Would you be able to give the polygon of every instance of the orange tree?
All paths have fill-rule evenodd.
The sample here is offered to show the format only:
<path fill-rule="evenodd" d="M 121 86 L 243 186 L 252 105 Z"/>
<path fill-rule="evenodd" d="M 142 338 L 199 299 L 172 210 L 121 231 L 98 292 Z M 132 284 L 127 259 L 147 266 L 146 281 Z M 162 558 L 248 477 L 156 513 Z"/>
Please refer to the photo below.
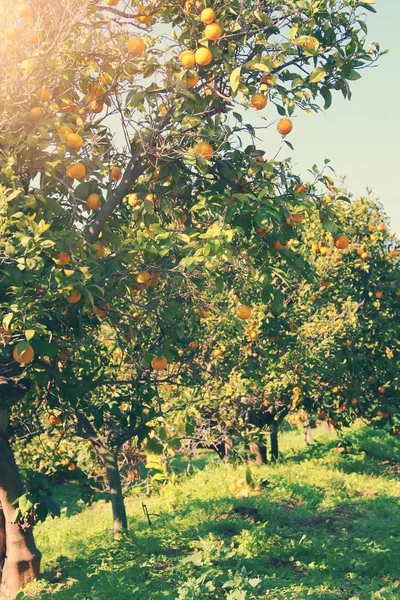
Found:
<path fill-rule="evenodd" d="M 399 317 L 400 277 L 397 241 L 388 229 L 387 219 L 379 205 L 374 200 L 362 198 L 348 203 L 330 183 L 331 195 L 324 197 L 321 210 L 302 220 L 302 240 L 294 241 L 303 256 L 314 264 L 313 276 L 307 282 L 295 273 L 285 281 L 275 281 L 272 290 L 264 289 L 265 303 L 253 304 L 252 314 L 245 320 L 234 314 L 235 298 L 226 294 L 212 299 L 203 333 L 198 341 L 199 353 L 210 377 L 193 404 L 192 416 L 197 420 L 197 435 L 218 446 L 222 442 L 248 443 L 260 461 L 266 458 L 265 433 L 271 432 L 271 457 L 278 458 L 278 426 L 287 415 L 300 409 L 308 415 L 328 421 L 336 427 L 345 426 L 360 417 L 395 434 L 399 433 Z M 252 285 L 246 290 L 249 298 L 255 297 Z"/>
<path fill-rule="evenodd" d="M 182 319 L 181 299 L 196 295 L 210 276 L 239 293 L 248 277 L 257 282 L 257 294 L 261 294 L 279 253 L 295 234 L 285 218 L 312 205 L 312 197 L 302 198 L 302 189 L 286 162 L 271 160 L 257 149 L 256 130 L 244 122 L 244 109 L 263 110 L 270 120 L 260 119 L 261 127 L 274 124 L 278 112 L 277 139 L 285 141 L 294 125 L 289 118 L 297 109 L 318 111 L 320 98 L 328 108 L 332 100 L 332 89 L 350 97 L 349 83 L 360 76 L 359 71 L 379 59 L 379 46 L 366 46 L 364 12 L 373 9 L 367 1 L 348 0 L 311 3 L 278 1 L 265 8 L 252 4 L 216 4 L 211 8 L 196 2 L 136 6 L 126 2 L 82 0 L 34 0 L 20 4 L 7 0 L 1 6 L 4 25 L 0 55 L 2 77 L 0 97 L 1 170 L 1 299 L 4 372 L 11 382 L 26 372 L 43 406 L 62 389 L 64 400 L 75 397 L 64 390 L 84 383 L 63 377 L 63 347 L 82 345 L 76 359 L 88 367 L 83 374 L 79 363 L 70 373 L 93 382 L 96 361 L 81 358 L 99 327 L 91 312 L 107 320 L 114 307 L 122 324 L 132 316 L 138 288 L 162 280 L 162 305 L 146 304 L 146 311 L 166 309 L 164 318 Z M 21 485 L 5 434 L 1 435 L 7 451 L 1 454 L 0 485 L 4 593 L 11 595 L 37 575 L 40 557 L 34 546 L 29 518 L 22 523 L 13 523 L 14 503 L 21 494 Z M 143 367 L 165 369 L 174 356 L 168 336 L 175 331 L 172 324 L 149 337 Z M 229 265 L 244 267 L 226 282 L 224 275 Z M 284 269 L 298 268 L 290 251 Z M 257 227 L 264 235 L 262 244 L 255 243 Z M 11 399 L 2 404 L 2 413 L 8 411 Z M 173 25 L 173 34 L 167 34 L 165 24 Z"/>

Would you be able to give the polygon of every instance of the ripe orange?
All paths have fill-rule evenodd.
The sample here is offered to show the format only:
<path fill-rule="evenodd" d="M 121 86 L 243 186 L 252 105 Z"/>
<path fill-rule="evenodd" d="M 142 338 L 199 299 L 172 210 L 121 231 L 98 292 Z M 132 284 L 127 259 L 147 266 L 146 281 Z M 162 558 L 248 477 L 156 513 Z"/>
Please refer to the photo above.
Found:
<path fill-rule="evenodd" d="M 248 305 L 242 304 L 237 309 L 237 316 L 242 320 L 247 320 L 250 318 L 252 310 L 251 309 Z"/>
<path fill-rule="evenodd" d="M 78 149 L 82 146 L 84 142 L 83 138 L 79 135 L 75 133 L 71 133 L 66 136 L 66 145 L 68 148 L 77 150 Z"/>
<path fill-rule="evenodd" d="M 342 250 L 347 248 L 349 244 L 349 240 L 346 234 L 340 234 L 334 237 L 334 244 L 336 248 Z"/>
<path fill-rule="evenodd" d="M 317 252 L 319 248 L 319 244 L 317 242 L 313 242 L 311 245 L 311 249 L 312 251 Z"/>
<path fill-rule="evenodd" d="M 70 263 L 71 259 L 71 258 L 70 254 L 64 251 L 63 251 L 59 253 L 56 261 L 55 261 L 57 265 L 62 266 L 66 265 L 66 264 Z"/>
<path fill-rule="evenodd" d="M 56 132 L 58 135 L 62 135 L 66 136 L 73 132 L 72 128 L 70 126 L 66 125 L 63 125 L 59 127 Z"/>
<path fill-rule="evenodd" d="M 152 359 L 151 364 L 152 368 L 156 371 L 162 371 L 166 369 L 168 364 L 168 363 L 167 359 L 163 356 L 159 357 L 161 358 L 155 357 Z"/>
<path fill-rule="evenodd" d="M 103 257 L 105 253 L 105 249 L 103 245 L 99 243 L 95 243 L 94 245 L 93 243 L 93 248 L 97 249 L 96 250 L 96 257 L 99 259 Z"/>
<path fill-rule="evenodd" d="M 0 343 L 1 345 L 5 345 L 11 342 L 12 338 L 12 332 L 11 330 L 7 330 L 2 327 L 0 327 Z"/>
<path fill-rule="evenodd" d="M 328 247 L 324 246 L 321 246 L 319 250 L 321 255 L 323 256 L 327 255 L 328 251 L 329 251 Z"/>
<path fill-rule="evenodd" d="M 68 299 L 68 303 L 73 304 L 77 303 L 81 300 L 82 296 L 80 292 L 79 291 L 75 289 L 71 294 Z"/>
<path fill-rule="evenodd" d="M 188 344 L 189 349 L 193 350 L 197 348 L 198 347 L 198 343 L 194 341 L 193 341 Z"/>
<path fill-rule="evenodd" d="M 13 352 L 13 357 L 16 362 L 20 364 L 25 364 L 31 361 L 34 357 L 34 351 L 31 345 L 28 345 L 25 350 L 20 351 L 20 345 L 18 344 L 14 347 Z"/>
<path fill-rule="evenodd" d="M 142 271 L 137 274 L 136 279 L 137 283 L 141 284 L 145 284 L 151 279 L 151 275 L 149 272 L 145 271 Z"/>
<path fill-rule="evenodd" d="M 252 95 L 250 100 L 251 106 L 257 110 L 260 110 L 264 108 L 267 104 L 267 98 L 264 94 L 260 93 L 256 93 Z"/>
<path fill-rule="evenodd" d="M 199 76 L 197 72 L 193 71 L 189 71 L 186 77 L 186 83 L 187 87 L 192 87 L 196 86 L 199 80 Z"/>
<path fill-rule="evenodd" d="M 384 224 L 382 223 L 381 222 L 378 226 L 378 230 L 381 231 L 385 231 L 386 228 Z"/>
<path fill-rule="evenodd" d="M 213 58 L 211 51 L 208 48 L 202 47 L 195 52 L 195 60 L 198 65 L 203 66 L 210 64 Z"/>
<path fill-rule="evenodd" d="M 364 252 L 364 247 L 361 247 L 356 250 L 356 251 L 359 256 L 361 256 Z"/>
<path fill-rule="evenodd" d="M 134 56 L 140 56 L 145 50 L 145 45 L 143 41 L 139 38 L 137 37 L 133 37 L 128 40 L 128 41 L 126 45 L 127 51 Z"/>
<path fill-rule="evenodd" d="M 122 171 L 119 167 L 115 166 L 113 166 L 110 170 L 110 178 L 111 180 L 116 182 L 121 180 L 123 175 Z"/>
<path fill-rule="evenodd" d="M 146 287 L 156 287 L 159 282 L 159 277 L 158 273 L 153 271 L 150 276 L 149 280 L 145 283 Z"/>
<path fill-rule="evenodd" d="M 98 84 L 94 83 L 90 85 L 88 92 L 88 96 L 92 99 L 100 98 L 104 93 L 104 91 L 102 87 Z"/>
<path fill-rule="evenodd" d="M 261 76 L 260 81 L 261 84 L 273 85 L 273 78 L 272 74 L 268 73 L 266 73 Z"/>
<path fill-rule="evenodd" d="M 361 258 L 364 259 L 368 258 L 368 256 L 369 256 L 367 252 L 363 252 L 361 255 Z"/>
<path fill-rule="evenodd" d="M 381 299 L 383 296 L 383 291 L 378 290 L 378 291 L 375 292 L 375 295 L 377 299 Z"/>
<path fill-rule="evenodd" d="M 70 471 L 74 471 L 76 470 L 76 466 L 75 463 L 72 462 L 68 464 L 67 469 Z"/>
<path fill-rule="evenodd" d="M 51 413 L 48 417 L 48 423 L 51 425 L 55 425 L 59 424 L 60 420 L 54 413 Z"/>
<path fill-rule="evenodd" d="M 51 96 L 51 90 L 48 88 L 40 88 L 36 91 L 36 95 L 39 100 L 43 102 L 47 102 L 50 100 Z"/>
<path fill-rule="evenodd" d="M 302 46 L 307 50 L 317 50 L 319 46 L 319 42 L 315 37 L 311 36 L 307 36 L 302 43 Z"/>
<path fill-rule="evenodd" d="M 274 243 L 274 247 L 278 250 L 282 250 L 286 248 L 286 244 L 282 244 L 279 240 L 276 240 Z"/>
<path fill-rule="evenodd" d="M 384 386 L 380 386 L 378 387 L 378 391 L 380 394 L 384 394 L 386 391 L 386 390 Z"/>
<path fill-rule="evenodd" d="M 16 42 L 20 40 L 22 36 L 22 32 L 21 31 L 18 27 L 12 26 L 7 28 L 6 29 L 4 33 L 5 36 L 9 41 Z"/>
<path fill-rule="evenodd" d="M 83 164 L 78 162 L 79 163 L 74 163 L 67 167 L 67 176 L 73 179 L 77 179 L 78 180 L 83 179 L 86 175 L 86 168 Z"/>
<path fill-rule="evenodd" d="M 217 348 L 214 351 L 213 349 L 212 355 L 216 358 L 218 358 L 222 356 L 222 354 L 223 354 L 221 349 Z"/>
<path fill-rule="evenodd" d="M 332 392 L 335 394 L 338 393 L 339 389 L 337 386 L 335 386 L 332 388 Z"/>
<path fill-rule="evenodd" d="M 96 99 L 91 101 L 90 101 L 87 108 L 88 108 L 88 112 L 95 114 L 100 114 L 104 109 L 104 103 Z"/>
<path fill-rule="evenodd" d="M 101 198 L 99 194 L 95 193 L 91 193 L 88 197 L 86 201 L 87 208 L 91 210 L 97 210 L 100 208 L 101 202 Z"/>
<path fill-rule="evenodd" d="M 303 220 L 303 216 L 299 214 L 291 214 L 289 218 L 293 223 L 297 223 L 301 224 Z"/>
<path fill-rule="evenodd" d="M 105 3 L 109 6 L 116 6 L 118 4 L 119 0 L 105 0 Z"/>
<path fill-rule="evenodd" d="M 310 297 L 310 301 L 315 302 L 317 299 L 318 298 L 314 295 L 311 295 Z"/>
<path fill-rule="evenodd" d="M 277 129 L 279 133 L 283 136 L 287 135 L 291 132 L 293 128 L 293 124 L 291 120 L 287 118 L 284 118 L 280 119 L 277 125 Z"/>
<path fill-rule="evenodd" d="M 194 149 L 194 153 L 198 156 L 210 161 L 213 156 L 214 152 L 213 148 L 210 143 L 204 142 L 199 142 L 195 147 Z"/>
<path fill-rule="evenodd" d="M 222 35 L 222 30 L 221 26 L 217 23 L 213 22 L 215 23 L 209 24 L 207 25 L 204 32 L 206 38 L 212 41 L 217 41 Z"/>
<path fill-rule="evenodd" d="M 345 341 L 346 346 L 350 346 L 352 345 L 352 341 L 348 339 Z"/>
<path fill-rule="evenodd" d="M 99 78 L 100 82 L 104 85 L 108 85 L 107 86 L 111 85 L 111 84 L 113 80 L 112 76 L 109 74 L 104 72 L 103 74 L 102 72 Z"/>
<path fill-rule="evenodd" d="M 201 13 L 200 17 L 202 22 L 207 25 L 212 24 L 215 20 L 215 13 L 213 9 L 209 8 L 205 8 Z"/>
<path fill-rule="evenodd" d="M 138 197 L 136 193 L 133 193 L 128 195 L 128 202 L 130 206 L 135 207 L 136 207 L 141 204 L 141 200 Z"/>
<path fill-rule="evenodd" d="M 18 5 L 16 10 L 17 10 L 18 15 L 22 18 L 27 19 L 32 17 L 32 9 L 28 4 L 24 3 L 23 3 L 19 5 Z"/>
<path fill-rule="evenodd" d="M 39 31 L 38 31 L 30 34 L 27 39 L 27 42 L 32 45 L 37 45 L 42 42 L 44 35 L 43 37 L 43 32 Z"/>
<path fill-rule="evenodd" d="M 307 188 L 301 183 L 300 183 L 296 185 L 294 189 L 295 192 L 302 194 L 307 192 Z"/>
<path fill-rule="evenodd" d="M 138 22 L 147 26 L 151 25 L 153 19 L 152 16 L 153 15 L 141 14 L 136 17 L 136 18 Z"/>
<path fill-rule="evenodd" d="M 356 398 L 352 398 L 351 400 L 351 404 L 353 405 L 357 405 L 358 404 L 358 400 Z"/>
<path fill-rule="evenodd" d="M 393 249 L 391 252 L 391 256 L 394 257 L 395 257 L 399 256 L 399 251 L 397 249 Z"/>
<path fill-rule="evenodd" d="M 199 309 L 201 310 L 197 311 L 197 314 L 200 319 L 207 319 L 209 316 L 209 312 L 203 309 Z"/>
<path fill-rule="evenodd" d="M 33 107 L 30 112 L 31 112 L 31 118 L 34 120 L 38 120 L 42 118 L 43 116 L 45 111 L 44 110 L 42 107 Z"/>
<path fill-rule="evenodd" d="M 370 224 L 368 227 L 369 232 L 371 232 L 371 233 L 375 231 L 376 228 L 374 224 Z"/>
<path fill-rule="evenodd" d="M 194 53 L 190 50 L 185 50 L 179 54 L 179 62 L 181 63 L 182 67 L 185 67 L 185 69 L 189 69 L 195 65 L 196 61 Z"/>

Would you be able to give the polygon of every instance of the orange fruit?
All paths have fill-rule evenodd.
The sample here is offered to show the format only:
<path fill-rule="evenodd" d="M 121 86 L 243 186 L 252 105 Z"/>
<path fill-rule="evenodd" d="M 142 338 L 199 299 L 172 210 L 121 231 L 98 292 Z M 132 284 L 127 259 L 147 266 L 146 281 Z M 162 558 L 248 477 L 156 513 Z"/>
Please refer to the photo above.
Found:
<path fill-rule="evenodd" d="M 127 51 L 134 56 L 140 56 L 145 50 L 145 45 L 143 41 L 139 38 L 137 37 L 133 37 L 128 40 L 128 41 L 126 45 Z"/>
<path fill-rule="evenodd" d="M 332 388 L 332 392 L 336 394 L 337 392 L 338 394 L 339 388 L 336 386 L 335 386 Z"/>
<path fill-rule="evenodd" d="M 363 252 L 361 255 L 361 258 L 364 259 L 368 258 L 368 256 L 369 256 L 367 252 Z"/>
<path fill-rule="evenodd" d="M 353 405 L 357 405 L 358 404 L 358 400 L 356 398 L 352 398 L 351 400 L 351 404 Z"/>
<path fill-rule="evenodd" d="M 179 60 L 183 67 L 188 68 L 190 68 L 194 66 L 196 62 L 195 55 L 194 51 L 188 50 L 184 50 L 179 56 Z"/>
<path fill-rule="evenodd" d="M 32 9 L 29 4 L 23 3 L 19 5 L 18 5 L 16 10 L 17 10 L 18 15 L 22 18 L 27 19 L 32 17 Z"/>
<path fill-rule="evenodd" d="M 215 21 L 215 13 L 213 9 L 209 8 L 205 8 L 201 13 L 200 18 L 203 23 L 207 25 L 209 25 Z"/>
<path fill-rule="evenodd" d="M 103 89 L 99 84 L 95 83 L 94 83 L 90 85 L 88 92 L 89 97 L 92 99 L 99 98 L 104 94 L 104 90 Z"/>
<path fill-rule="evenodd" d="M 105 249 L 103 245 L 99 243 L 95 243 L 94 245 L 93 243 L 93 248 L 97 249 L 96 250 L 96 257 L 99 259 L 103 257 L 105 252 Z"/>
<path fill-rule="evenodd" d="M 203 309 L 199 309 L 201 310 L 197 311 L 197 314 L 200 319 L 207 319 L 209 316 L 209 312 Z"/>
<path fill-rule="evenodd" d="M 62 135 L 66 136 L 73 132 L 72 128 L 67 125 L 63 125 L 59 127 L 56 132 L 58 135 Z"/>
<path fill-rule="evenodd" d="M 78 180 L 83 179 L 86 175 L 86 168 L 83 164 L 78 162 L 79 163 L 74 163 L 67 167 L 67 176 L 73 179 L 77 179 Z"/>
<path fill-rule="evenodd" d="M 13 352 L 13 357 L 16 362 L 20 364 L 25 364 L 31 361 L 34 357 L 34 351 L 31 345 L 28 344 L 28 345 L 25 350 L 20 351 L 20 344 L 18 344 L 14 347 Z"/>
<path fill-rule="evenodd" d="M 146 287 L 156 287 L 159 282 L 159 277 L 158 273 L 153 271 L 150 276 L 150 277 L 146 283 L 145 282 Z"/>
<path fill-rule="evenodd" d="M 41 107 L 33 107 L 30 112 L 31 114 L 31 118 L 34 120 L 38 120 L 42 118 L 44 114 L 45 110 Z"/>
<path fill-rule="evenodd" d="M 273 78 L 272 74 L 268 73 L 266 73 L 262 75 L 260 79 L 260 83 L 263 84 L 272 85 L 273 83 Z"/>
<path fill-rule="evenodd" d="M 76 470 L 76 466 L 75 463 L 72 462 L 68 464 L 67 469 L 70 471 L 74 471 Z"/>
<path fill-rule="evenodd" d="M 380 386 L 378 387 L 378 391 L 380 394 L 384 394 L 386 391 L 386 390 L 384 386 Z"/>
<path fill-rule="evenodd" d="M 375 231 L 376 228 L 374 224 L 370 224 L 368 227 L 369 232 L 371 232 L 371 233 Z"/>
<path fill-rule="evenodd" d="M 186 77 L 186 83 L 187 87 L 192 87 L 196 86 L 199 80 L 199 76 L 197 72 L 193 71 L 189 71 Z"/>
<path fill-rule="evenodd" d="M 279 240 L 276 240 L 274 243 L 274 247 L 278 250 L 282 250 L 286 248 L 286 244 L 282 244 Z"/>
<path fill-rule="evenodd" d="M 70 254 L 64 251 L 63 251 L 59 253 L 57 258 L 55 262 L 56 262 L 57 265 L 62 266 L 66 265 L 66 264 L 70 263 L 71 259 L 71 258 Z"/>
<path fill-rule="evenodd" d="M 141 14 L 136 17 L 136 18 L 138 22 L 147 26 L 151 25 L 152 21 L 153 20 L 152 15 Z"/>
<path fill-rule="evenodd" d="M 82 146 L 84 142 L 83 138 L 79 135 L 75 133 L 71 133 L 66 136 L 66 145 L 68 148 L 77 150 L 78 149 Z"/>
<path fill-rule="evenodd" d="M 318 298 L 314 295 L 311 295 L 310 297 L 310 301 L 315 302 L 317 299 Z"/>
<path fill-rule="evenodd" d="M 291 120 L 287 118 L 284 118 L 280 119 L 277 125 L 277 129 L 279 133 L 283 136 L 287 135 L 291 132 L 293 128 L 293 124 Z"/>
<path fill-rule="evenodd" d="M 247 320 L 250 318 L 252 310 L 251 309 L 248 305 L 243 304 L 238 307 L 236 312 L 239 319 L 243 320 Z"/>
<path fill-rule="evenodd" d="M 95 193 L 91 193 L 88 197 L 86 201 L 86 205 L 88 209 L 93 210 L 97 210 L 100 208 L 101 202 L 101 198 L 99 194 Z"/>
<path fill-rule="evenodd" d="M 215 23 L 209 24 L 207 25 L 204 32 L 206 38 L 212 41 L 217 41 L 222 35 L 222 30 L 221 26 L 217 23 L 213 22 Z"/>
<path fill-rule="evenodd" d="M 321 246 L 319 250 L 321 255 L 323 256 L 327 255 L 328 251 L 329 251 L 328 247 L 324 246 Z"/>
<path fill-rule="evenodd" d="M 12 338 L 12 332 L 11 330 L 7 330 L 3 327 L 0 327 L 0 343 L 1 345 L 5 345 L 11 342 Z"/>
<path fill-rule="evenodd" d="M 291 217 L 290 218 L 293 223 L 297 223 L 301 224 L 303 220 L 303 216 L 299 214 L 293 214 L 289 216 Z"/>
<path fill-rule="evenodd" d="M 208 48 L 202 47 L 195 51 L 195 60 L 198 65 L 203 66 L 210 64 L 213 58 L 211 51 Z"/>
<path fill-rule="evenodd" d="M 105 0 L 105 3 L 109 6 L 116 6 L 118 4 L 119 0 Z"/>
<path fill-rule="evenodd" d="M 111 85 L 113 79 L 111 75 L 107 73 L 101 73 L 101 74 L 99 78 L 100 82 L 104 85 Z"/>
<path fill-rule="evenodd" d="M 159 357 L 161 358 L 155 357 L 152 359 L 151 364 L 152 368 L 156 371 L 162 371 L 166 369 L 168 364 L 168 363 L 167 359 L 163 356 Z"/>
<path fill-rule="evenodd" d="M 47 102 L 50 100 L 51 96 L 51 90 L 48 88 L 40 88 L 36 91 L 36 95 L 39 100 L 43 102 Z"/>
<path fill-rule="evenodd" d="M 37 45 L 42 42 L 44 35 L 43 37 L 43 32 L 37 31 L 39 32 L 34 32 L 29 35 L 27 39 L 27 42 L 32 45 Z"/>
<path fill-rule="evenodd" d="M 347 346 L 351 346 L 352 345 L 352 341 L 348 339 L 345 341 L 345 343 Z"/>
<path fill-rule="evenodd" d="M 135 207 L 136 207 L 141 204 L 141 200 L 138 197 L 136 193 L 133 193 L 128 195 L 128 202 L 130 206 Z"/>
<path fill-rule="evenodd" d="M 136 279 L 137 283 L 141 284 L 145 284 L 151 279 L 151 275 L 149 272 L 145 271 L 142 271 L 137 274 Z"/>
<path fill-rule="evenodd" d="M 378 291 L 375 292 L 375 294 L 376 298 L 381 299 L 383 296 L 383 291 L 378 290 Z"/>
<path fill-rule="evenodd" d="M 263 157 L 260 155 L 258 155 L 253 157 L 253 162 L 254 162 L 256 166 L 260 167 L 264 165 L 265 162 Z"/>
<path fill-rule="evenodd" d="M 346 234 L 340 234 L 334 237 L 334 244 L 336 248 L 342 250 L 347 248 L 349 244 L 349 240 Z"/>
<path fill-rule="evenodd" d="M 385 231 L 386 228 L 384 224 L 382 223 L 381 222 L 378 226 L 378 230 L 381 231 Z"/>
<path fill-rule="evenodd" d="M 267 104 L 267 98 L 264 94 L 260 93 L 256 93 L 252 95 L 250 100 L 251 106 L 257 110 L 260 110 L 264 108 Z"/>
<path fill-rule="evenodd" d="M 123 175 L 122 170 L 117 166 L 113 166 L 110 170 L 110 178 L 111 180 L 116 182 L 121 180 Z"/>
<path fill-rule="evenodd" d="M 311 36 L 308 36 L 303 40 L 302 45 L 306 50 L 312 50 L 316 51 L 317 50 L 319 46 L 319 42 L 315 37 Z"/>
<path fill-rule="evenodd" d="M 193 341 L 188 344 L 189 349 L 193 350 L 197 348 L 198 347 L 198 343 L 194 341 Z"/>
<path fill-rule="evenodd" d="M 68 303 L 73 304 L 77 303 L 81 300 L 82 296 L 80 292 L 79 291 L 75 289 L 71 294 L 68 299 Z"/>
<path fill-rule="evenodd" d="M 96 99 L 91 101 L 90 101 L 88 105 L 88 111 L 91 113 L 96 114 L 100 114 L 104 109 L 104 103 Z"/>
<path fill-rule="evenodd" d="M 319 244 L 317 242 L 313 242 L 311 245 L 311 250 L 315 252 L 319 250 Z"/>
<path fill-rule="evenodd" d="M 9 41 L 16 42 L 20 40 L 22 36 L 22 32 L 21 31 L 18 27 L 12 26 L 7 28 L 6 29 L 4 33 L 5 36 Z"/>
<path fill-rule="evenodd" d="M 213 156 L 214 152 L 213 148 L 210 143 L 204 142 L 199 142 L 195 147 L 194 149 L 194 153 L 198 156 L 210 161 Z"/>
<path fill-rule="evenodd" d="M 295 186 L 294 191 L 301 194 L 307 192 L 307 188 L 301 183 L 300 183 Z"/>
<path fill-rule="evenodd" d="M 391 256 L 394 257 L 395 257 L 399 256 L 399 251 L 397 249 L 393 249 L 391 252 Z"/>
<path fill-rule="evenodd" d="M 162 104 L 158 109 L 158 111 L 161 117 L 166 117 L 168 113 L 168 107 L 164 104 Z"/>
<path fill-rule="evenodd" d="M 364 247 L 361 247 L 356 250 L 356 251 L 359 256 L 361 256 L 364 252 Z"/>
<path fill-rule="evenodd" d="M 60 420 L 54 413 L 51 413 L 48 417 L 48 423 L 51 425 L 55 425 L 59 424 Z"/>

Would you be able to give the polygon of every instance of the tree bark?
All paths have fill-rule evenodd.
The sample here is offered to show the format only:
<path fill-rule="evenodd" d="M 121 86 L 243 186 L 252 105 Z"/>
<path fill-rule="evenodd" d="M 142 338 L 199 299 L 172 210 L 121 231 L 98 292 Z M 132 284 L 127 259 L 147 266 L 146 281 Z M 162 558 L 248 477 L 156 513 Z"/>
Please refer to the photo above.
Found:
<path fill-rule="evenodd" d="M 109 490 L 112 509 L 113 523 L 113 531 L 114 539 L 118 539 L 120 535 L 127 532 L 128 527 L 126 511 L 122 489 L 122 485 L 118 465 L 117 456 L 109 449 L 97 438 L 91 440 L 94 447 L 105 469 Z"/>
<path fill-rule="evenodd" d="M 0 555 L 3 550 L 4 561 L 2 571 L 2 583 L 0 589 L 0 595 L 9 598 L 13 597 L 28 584 L 39 577 L 41 554 L 35 545 L 32 527 L 26 524 L 22 525 L 13 522 L 15 508 L 13 504 L 25 491 L 12 453 L 6 440 L 0 434 L 0 503 L 2 515 L 1 519 L 0 542 Z M 5 538 L 5 557 L 4 554 L 4 536 Z"/>
<path fill-rule="evenodd" d="M 254 463 L 258 466 L 260 466 L 264 464 L 267 460 L 267 450 L 265 445 L 259 444 L 253 442 L 249 444 L 249 448 L 251 453 L 254 457 Z"/>
<path fill-rule="evenodd" d="M 270 437 L 271 449 L 271 461 L 274 462 L 278 460 L 279 456 L 278 434 L 278 423 L 274 421 L 271 425 Z"/>

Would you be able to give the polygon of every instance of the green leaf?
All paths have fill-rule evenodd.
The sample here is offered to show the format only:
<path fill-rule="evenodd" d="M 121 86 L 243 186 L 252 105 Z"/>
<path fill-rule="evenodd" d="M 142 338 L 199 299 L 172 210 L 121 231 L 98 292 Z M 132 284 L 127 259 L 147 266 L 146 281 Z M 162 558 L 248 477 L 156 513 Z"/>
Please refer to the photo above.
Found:
<path fill-rule="evenodd" d="M 230 78 L 230 84 L 233 92 L 234 91 L 235 92 L 238 88 L 240 81 L 241 71 L 241 67 L 236 67 L 232 72 Z"/>
<path fill-rule="evenodd" d="M 326 72 L 322 67 L 318 67 L 310 74 L 309 78 L 309 82 L 312 83 L 316 83 L 320 81 L 325 77 L 327 73 Z"/>
<path fill-rule="evenodd" d="M 26 340 L 29 341 L 33 338 L 36 332 L 34 331 L 36 330 L 26 330 L 25 333 Z"/>
<path fill-rule="evenodd" d="M 32 346 L 37 354 L 40 356 L 50 357 L 54 357 L 58 355 L 59 351 L 58 347 L 50 343 L 45 340 L 32 340 Z"/>
<path fill-rule="evenodd" d="M 332 96 L 331 91 L 325 86 L 321 88 L 320 92 L 325 101 L 324 105 L 324 109 L 328 109 L 331 106 L 332 102 Z"/>

